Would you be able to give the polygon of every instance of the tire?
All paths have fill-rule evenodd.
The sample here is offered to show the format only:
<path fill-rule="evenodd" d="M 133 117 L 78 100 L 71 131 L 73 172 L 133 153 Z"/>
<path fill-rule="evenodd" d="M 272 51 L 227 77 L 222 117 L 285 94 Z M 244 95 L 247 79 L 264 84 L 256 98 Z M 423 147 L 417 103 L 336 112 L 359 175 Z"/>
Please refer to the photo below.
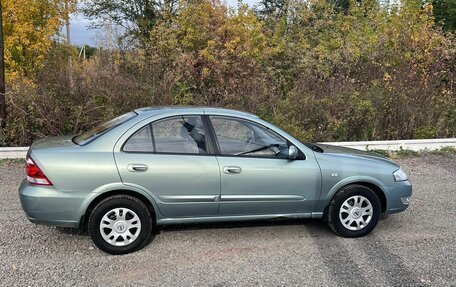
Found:
<path fill-rule="evenodd" d="M 88 230 L 94 244 L 103 251 L 110 254 L 117 255 L 130 253 L 139 250 L 148 243 L 152 233 L 153 223 L 151 215 L 147 207 L 138 199 L 134 197 L 126 195 L 116 195 L 107 198 L 98 203 L 89 217 Z"/>
<path fill-rule="evenodd" d="M 381 204 L 379 199 L 375 192 L 365 186 L 359 185 L 349 185 L 338 191 L 331 201 L 326 216 L 326 221 L 333 232 L 343 237 L 361 237 L 367 235 L 375 228 L 379 221 L 381 214 Z"/>

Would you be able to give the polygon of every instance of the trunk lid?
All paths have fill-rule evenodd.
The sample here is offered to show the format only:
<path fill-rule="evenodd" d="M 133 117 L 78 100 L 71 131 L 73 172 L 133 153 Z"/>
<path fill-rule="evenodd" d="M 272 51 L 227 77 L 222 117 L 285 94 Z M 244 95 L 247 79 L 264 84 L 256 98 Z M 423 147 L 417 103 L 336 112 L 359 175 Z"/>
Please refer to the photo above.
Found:
<path fill-rule="evenodd" d="M 73 136 L 57 136 L 55 137 L 49 137 L 41 139 L 36 141 L 32 144 L 31 149 L 36 150 L 48 148 L 54 148 L 71 147 L 76 145 L 72 140 Z"/>

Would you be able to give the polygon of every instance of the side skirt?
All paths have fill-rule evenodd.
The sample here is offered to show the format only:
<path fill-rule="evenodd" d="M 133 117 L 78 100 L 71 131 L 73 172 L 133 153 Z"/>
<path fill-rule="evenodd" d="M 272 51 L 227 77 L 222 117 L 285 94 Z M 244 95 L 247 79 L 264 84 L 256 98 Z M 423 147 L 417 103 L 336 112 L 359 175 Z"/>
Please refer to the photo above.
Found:
<path fill-rule="evenodd" d="M 264 220 L 285 218 L 283 219 L 296 219 L 323 218 L 323 212 L 312 212 L 310 213 L 281 214 L 259 215 L 253 215 L 231 216 L 214 216 L 200 217 L 178 218 L 167 218 L 157 219 L 157 225 L 185 224 L 188 223 L 203 223 L 218 222 L 241 221 Z"/>

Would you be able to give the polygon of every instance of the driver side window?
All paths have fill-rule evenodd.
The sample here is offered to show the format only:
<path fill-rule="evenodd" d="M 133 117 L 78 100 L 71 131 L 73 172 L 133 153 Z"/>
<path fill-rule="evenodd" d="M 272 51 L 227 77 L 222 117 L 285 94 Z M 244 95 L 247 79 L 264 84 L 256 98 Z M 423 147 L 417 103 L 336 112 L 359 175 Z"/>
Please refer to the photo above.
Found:
<path fill-rule="evenodd" d="M 287 141 L 273 131 L 249 121 L 239 119 L 223 117 L 214 117 L 210 117 L 217 139 L 221 153 L 225 155 L 248 156 L 274 158 L 286 158 L 288 149 Z"/>

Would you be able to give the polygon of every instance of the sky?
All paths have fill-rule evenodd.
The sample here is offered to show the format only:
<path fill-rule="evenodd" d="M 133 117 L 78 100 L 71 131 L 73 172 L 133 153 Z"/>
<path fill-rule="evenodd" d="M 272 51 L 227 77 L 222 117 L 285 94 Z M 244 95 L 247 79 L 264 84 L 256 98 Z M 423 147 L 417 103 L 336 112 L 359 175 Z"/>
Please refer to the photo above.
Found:
<path fill-rule="evenodd" d="M 78 14 L 71 17 L 70 28 L 71 42 L 75 45 L 81 45 L 85 44 L 93 46 L 96 44 L 97 31 L 89 28 L 91 22 L 82 15 Z M 233 7 L 237 6 L 238 0 L 227 0 L 227 4 Z M 248 4 L 252 6 L 260 0 L 243 0 L 243 2 Z"/>

